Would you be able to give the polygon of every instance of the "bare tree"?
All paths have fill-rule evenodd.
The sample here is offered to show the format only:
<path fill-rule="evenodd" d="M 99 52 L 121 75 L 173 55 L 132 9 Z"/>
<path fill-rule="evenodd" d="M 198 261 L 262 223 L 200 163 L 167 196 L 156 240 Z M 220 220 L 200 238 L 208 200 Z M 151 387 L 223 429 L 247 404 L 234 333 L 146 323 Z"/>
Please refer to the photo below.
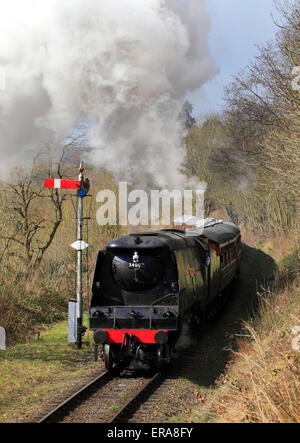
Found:
<path fill-rule="evenodd" d="M 299 3 L 295 1 L 277 2 L 277 8 L 281 15 L 281 23 L 277 23 L 278 31 L 273 42 L 268 43 L 258 48 L 258 54 L 253 61 L 243 72 L 239 74 L 226 90 L 227 109 L 226 118 L 233 154 L 244 167 L 245 176 L 250 179 L 255 196 L 249 196 L 248 204 L 244 206 L 252 211 L 251 219 L 260 222 L 259 214 L 262 216 L 261 223 L 267 226 L 284 228 L 289 226 L 295 218 L 297 203 L 299 199 L 300 179 L 300 93 L 292 87 L 293 73 L 293 68 L 300 65 L 300 12 Z M 253 211 L 258 211 L 255 218 Z"/>
<path fill-rule="evenodd" d="M 60 156 L 53 160 L 52 153 L 48 150 L 48 157 L 47 161 L 40 156 L 36 159 L 30 172 L 26 173 L 19 169 L 14 174 L 16 178 L 13 182 L 9 183 L 4 186 L 4 194 L 2 193 L 1 215 L 2 221 L 2 228 L 0 237 L 3 241 L 3 247 L 2 258 L 5 256 L 17 260 L 21 260 L 27 267 L 32 268 L 36 267 L 41 261 L 45 253 L 51 245 L 58 228 L 63 218 L 63 204 L 68 195 L 62 190 L 52 189 L 44 189 L 44 179 L 46 176 L 51 177 L 62 178 L 64 173 L 65 177 L 67 146 L 61 152 Z"/>

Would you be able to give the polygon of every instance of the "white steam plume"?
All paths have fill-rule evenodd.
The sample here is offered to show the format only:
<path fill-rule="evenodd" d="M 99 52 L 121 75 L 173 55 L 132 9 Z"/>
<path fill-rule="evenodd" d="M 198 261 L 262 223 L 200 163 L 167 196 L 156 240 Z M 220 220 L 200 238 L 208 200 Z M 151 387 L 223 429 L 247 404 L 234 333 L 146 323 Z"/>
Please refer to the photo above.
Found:
<path fill-rule="evenodd" d="M 104 167 L 111 171 L 120 179 L 137 184 L 152 181 L 161 186 L 174 187 L 184 184 L 185 178 L 179 171 L 185 155 L 182 139 L 184 133 L 179 116 L 185 93 L 199 88 L 218 71 L 209 54 L 207 42 L 209 18 L 203 6 L 204 0 L 83 0 L 0 0 L 0 67 L 5 79 L 0 86 L 0 174 L 7 175 L 11 167 L 26 163 L 46 144 L 62 141 L 71 134 L 79 120 L 87 118 L 93 122 L 88 135 L 92 150 L 88 158 L 95 164 Z"/>

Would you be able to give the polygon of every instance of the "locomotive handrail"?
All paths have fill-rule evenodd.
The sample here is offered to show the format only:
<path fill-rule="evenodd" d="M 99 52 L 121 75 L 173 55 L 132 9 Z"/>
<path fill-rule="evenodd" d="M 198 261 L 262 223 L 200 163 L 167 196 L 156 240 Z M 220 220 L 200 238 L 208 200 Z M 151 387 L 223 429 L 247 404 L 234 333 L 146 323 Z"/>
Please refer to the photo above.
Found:
<path fill-rule="evenodd" d="M 150 305 L 152 306 L 166 298 L 172 296 L 176 296 L 176 293 L 171 293 L 167 294 L 157 300 L 156 300 Z"/>
<path fill-rule="evenodd" d="M 174 281 L 168 280 L 152 280 L 142 281 L 138 279 L 137 278 L 136 283 L 141 284 L 152 284 L 154 283 L 167 285 L 173 282 Z M 138 271 L 140 271 L 140 269 L 135 270 Z"/>

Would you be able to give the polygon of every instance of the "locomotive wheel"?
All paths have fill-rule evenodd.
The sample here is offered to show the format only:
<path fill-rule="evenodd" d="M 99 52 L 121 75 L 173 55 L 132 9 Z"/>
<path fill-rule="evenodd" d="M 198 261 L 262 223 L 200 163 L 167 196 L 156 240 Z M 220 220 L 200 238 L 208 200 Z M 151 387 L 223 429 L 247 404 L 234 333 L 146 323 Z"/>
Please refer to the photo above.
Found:
<path fill-rule="evenodd" d="M 109 344 L 105 344 L 104 346 L 104 350 L 103 354 L 104 358 L 105 368 L 108 370 L 112 369 L 113 364 L 113 360 L 111 347 Z"/>

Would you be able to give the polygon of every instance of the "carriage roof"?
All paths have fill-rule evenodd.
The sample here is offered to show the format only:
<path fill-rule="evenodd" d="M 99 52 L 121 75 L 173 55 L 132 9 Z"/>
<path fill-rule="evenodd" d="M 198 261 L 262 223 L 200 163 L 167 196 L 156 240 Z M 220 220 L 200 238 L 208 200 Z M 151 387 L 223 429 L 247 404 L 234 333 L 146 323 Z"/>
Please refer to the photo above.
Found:
<path fill-rule="evenodd" d="M 107 248 L 112 249 L 125 249 L 168 248 L 172 250 L 182 249 L 191 246 L 195 246 L 196 243 L 202 242 L 205 238 L 220 245 L 228 242 L 240 235 L 240 231 L 238 227 L 231 223 L 223 220 L 205 219 L 203 222 L 203 227 L 183 231 L 175 229 L 169 229 L 157 231 L 139 232 L 114 239 L 107 244 Z"/>

